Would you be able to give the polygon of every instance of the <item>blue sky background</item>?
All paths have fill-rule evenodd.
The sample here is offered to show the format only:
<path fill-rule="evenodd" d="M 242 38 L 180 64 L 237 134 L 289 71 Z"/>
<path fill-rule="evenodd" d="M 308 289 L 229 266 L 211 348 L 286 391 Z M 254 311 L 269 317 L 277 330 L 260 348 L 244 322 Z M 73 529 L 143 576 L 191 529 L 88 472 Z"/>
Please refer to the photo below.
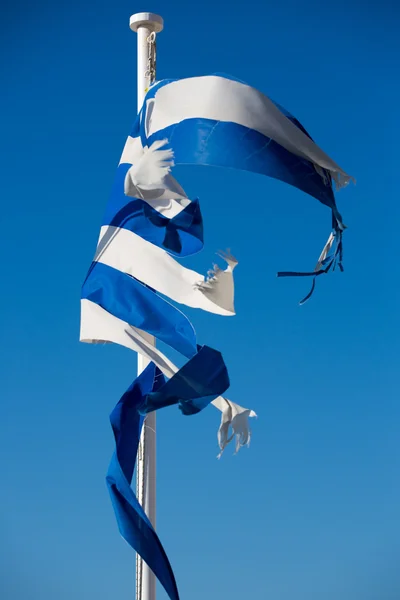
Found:
<path fill-rule="evenodd" d="M 338 204 L 348 228 L 345 237 L 345 273 L 320 278 L 314 298 L 301 309 L 296 303 L 308 290 L 308 280 L 276 280 L 277 270 L 311 269 L 330 231 L 330 213 L 321 203 L 279 182 L 251 174 L 187 168 L 176 173 L 189 195 L 201 198 L 206 230 L 206 250 L 185 264 L 207 271 L 218 248 L 231 247 L 241 262 L 237 270 L 237 317 L 229 319 L 189 311 L 201 340 L 222 351 L 231 372 L 230 398 L 257 411 L 251 448 L 234 457 L 229 447 L 221 461 L 216 461 L 219 414 L 212 407 L 195 417 L 183 418 L 177 409 L 164 410 L 158 417 L 158 530 L 175 570 L 182 600 L 338 600 L 398 600 L 400 596 L 399 363 L 398 175 L 399 161 L 399 10 L 386 0 L 367 7 L 364 2 L 233 2 L 169 3 L 95 2 L 91 0 L 60 2 L 15 0 L 4 8 L 1 29 L 1 281 L 0 309 L 2 334 L 0 447 L 1 465 L 0 522 L 0 595 L 3 600 L 126 600 L 134 598 L 134 555 L 118 534 L 104 479 L 114 445 L 107 416 L 135 375 L 135 355 L 121 348 L 79 345 L 79 291 L 93 255 L 101 219 L 119 157 L 136 110 L 136 36 L 128 28 L 129 15 L 144 9 L 163 14 L 166 30 L 158 37 L 158 77 L 183 77 L 223 71 L 249 82 L 295 113 L 316 140 L 358 183 L 338 194 Z"/>

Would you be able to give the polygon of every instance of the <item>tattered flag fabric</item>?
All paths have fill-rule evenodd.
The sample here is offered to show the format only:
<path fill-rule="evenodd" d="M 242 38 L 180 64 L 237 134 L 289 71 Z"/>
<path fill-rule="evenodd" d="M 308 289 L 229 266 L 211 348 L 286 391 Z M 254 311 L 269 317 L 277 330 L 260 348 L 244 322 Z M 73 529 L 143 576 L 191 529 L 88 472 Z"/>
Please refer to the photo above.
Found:
<path fill-rule="evenodd" d="M 277 277 L 294 276 L 314 276 L 312 291 L 315 285 L 315 277 L 333 270 L 337 264 L 342 271 L 342 233 L 345 227 L 336 205 L 333 184 L 338 189 L 346 186 L 353 179 L 316 145 L 302 124 L 285 109 L 254 88 L 225 74 L 176 80 L 164 80 L 155 84 L 147 94 L 141 116 L 139 128 L 142 145 L 148 147 L 165 139 L 173 151 L 175 164 L 193 164 L 218 166 L 250 171 L 270 176 L 294 186 L 314 197 L 332 210 L 333 244 L 330 237 L 322 252 L 333 251 L 310 272 L 279 272 Z M 138 135 L 136 123 L 132 136 Z M 310 294 L 301 303 L 305 302 Z"/>
<path fill-rule="evenodd" d="M 215 266 L 204 276 L 181 265 L 177 259 L 198 252 L 203 246 L 203 223 L 198 199 L 191 201 L 170 172 L 174 164 L 212 165 L 253 171 L 283 180 L 315 197 L 332 210 L 334 229 L 321 255 L 313 275 L 328 271 L 336 259 L 341 263 L 343 222 L 335 204 L 332 181 L 339 187 L 347 184 L 350 177 L 316 146 L 299 122 L 283 109 L 253 88 L 226 76 L 212 76 L 172 81 L 163 81 L 151 87 L 123 151 L 111 196 L 104 215 L 96 253 L 82 289 L 81 304 L 81 341 L 92 343 L 116 343 L 138 352 L 150 360 L 150 364 L 123 396 L 110 417 L 117 447 L 106 478 L 121 534 L 151 568 L 172 600 L 179 598 L 174 575 L 161 543 L 130 487 L 143 419 L 148 412 L 177 404 L 184 415 L 193 415 L 211 403 L 222 413 L 218 435 L 220 455 L 231 440 L 235 440 L 236 451 L 250 442 L 249 417 L 256 416 L 254 411 L 239 406 L 222 396 L 229 386 L 228 374 L 221 353 L 207 346 L 199 346 L 193 325 L 176 304 L 197 308 L 223 316 L 234 316 L 234 290 L 233 273 L 238 261 L 228 253 L 219 253 L 226 264 L 225 268 Z M 187 361 L 180 370 L 157 348 L 149 342 L 149 334 L 181 354 Z M 334 258 L 330 253 L 335 242 Z"/>

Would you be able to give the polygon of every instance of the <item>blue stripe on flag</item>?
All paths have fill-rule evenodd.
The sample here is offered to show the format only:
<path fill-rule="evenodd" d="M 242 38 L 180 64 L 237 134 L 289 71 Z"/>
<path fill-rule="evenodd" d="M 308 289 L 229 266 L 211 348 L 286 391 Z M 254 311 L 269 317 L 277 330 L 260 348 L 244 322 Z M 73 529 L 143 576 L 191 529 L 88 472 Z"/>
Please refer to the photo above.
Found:
<path fill-rule="evenodd" d="M 177 256 L 188 256 L 201 250 L 203 246 L 203 222 L 200 207 L 198 200 L 194 200 L 177 215 L 171 219 L 164 217 L 143 200 L 127 197 L 124 192 L 124 183 L 125 177 L 131 165 L 124 163 L 119 165 L 115 177 L 111 195 L 102 220 L 102 225 L 110 225 L 126 229 L 139 235 L 144 239 L 164 249 Z"/>
<path fill-rule="evenodd" d="M 175 164 L 193 164 L 215 166 L 255 172 L 275 178 L 294 186 L 316 198 L 324 204 L 331 208 L 335 207 L 334 194 L 331 185 L 326 185 L 312 163 L 293 154 L 271 139 L 256 131 L 231 122 L 219 122 L 209 119 L 194 118 L 185 120 L 158 131 L 150 136 L 147 141 L 149 146 L 156 140 L 168 139 L 169 145 L 173 148 Z"/>
<path fill-rule="evenodd" d="M 192 357 L 197 351 L 196 336 L 192 325 L 186 316 L 179 310 L 160 296 L 156 292 L 129 275 L 102 263 L 93 262 L 86 280 L 83 284 L 81 297 L 97 304 L 113 315 L 125 322 L 154 336 L 167 344 L 188 358 Z"/>

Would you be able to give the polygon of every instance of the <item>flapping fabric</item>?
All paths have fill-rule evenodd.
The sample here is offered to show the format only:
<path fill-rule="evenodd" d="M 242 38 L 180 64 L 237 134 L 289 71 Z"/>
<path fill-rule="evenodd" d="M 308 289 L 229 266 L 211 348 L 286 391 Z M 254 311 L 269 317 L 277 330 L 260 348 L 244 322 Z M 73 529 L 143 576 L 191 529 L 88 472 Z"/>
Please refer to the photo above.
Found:
<path fill-rule="evenodd" d="M 218 254 L 226 263 L 225 270 L 215 265 L 206 277 L 183 266 L 173 257 L 188 256 L 203 247 L 203 225 L 199 202 L 189 200 L 181 187 L 170 174 L 172 155 L 171 150 L 164 150 L 165 141 L 157 142 L 150 148 L 143 148 L 140 137 L 129 137 L 122 154 L 110 200 L 106 208 L 95 256 L 82 288 L 81 301 L 81 341 L 92 343 L 119 343 L 151 359 L 151 363 L 141 377 L 135 381 L 122 398 L 111 418 L 116 442 L 116 452 L 110 465 L 107 482 L 121 534 L 142 557 L 156 575 L 172 600 L 178 600 L 177 588 L 169 562 L 159 540 L 130 487 L 143 418 L 148 412 L 176 404 L 184 415 L 193 415 L 212 403 L 222 412 L 218 440 L 221 454 L 230 439 L 236 438 L 236 451 L 251 440 L 248 419 L 256 414 L 221 397 L 229 385 L 228 374 L 221 353 L 207 346 L 199 346 L 193 326 L 185 315 L 173 302 L 225 316 L 234 315 L 234 294 L 233 273 L 238 261 L 228 253 Z M 155 347 L 146 340 L 149 333 L 184 356 L 188 360 L 179 370 Z"/>

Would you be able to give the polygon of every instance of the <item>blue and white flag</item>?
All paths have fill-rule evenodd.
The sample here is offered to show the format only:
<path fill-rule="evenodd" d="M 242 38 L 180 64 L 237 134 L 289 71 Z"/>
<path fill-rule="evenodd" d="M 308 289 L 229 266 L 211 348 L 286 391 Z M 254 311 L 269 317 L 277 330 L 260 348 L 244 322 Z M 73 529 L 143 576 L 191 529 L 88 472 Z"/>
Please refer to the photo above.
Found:
<path fill-rule="evenodd" d="M 195 414 L 211 403 L 222 413 L 218 439 L 221 454 L 231 439 L 236 441 L 236 450 L 250 442 L 249 417 L 257 416 L 252 410 L 239 406 L 223 396 L 229 385 L 228 373 L 221 354 L 210 347 L 199 345 L 192 324 L 176 304 L 197 308 L 223 316 L 234 316 L 234 288 L 233 273 L 238 261 L 228 253 L 219 253 L 226 266 L 215 266 L 205 276 L 182 266 L 177 259 L 198 252 L 203 247 L 203 223 L 198 199 L 191 201 L 170 172 L 174 164 L 210 165 L 249 170 L 280 179 L 313 196 L 331 209 L 333 217 L 333 231 L 312 274 L 316 276 L 327 271 L 334 262 L 341 259 L 342 220 L 335 203 L 332 182 L 338 187 L 346 185 L 351 178 L 315 144 L 297 120 L 255 89 L 224 75 L 158 82 L 148 90 L 143 106 L 124 147 L 111 196 L 104 215 L 96 253 L 82 289 L 81 310 L 81 341 L 92 343 L 117 343 L 141 354 L 152 362 L 123 396 L 110 417 L 117 448 L 106 479 L 121 533 L 152 569 L 172 600 L 179 600 L 173 572 L 160 542 L 130 487 L 144 414 L 176 403 L 185 415 Z M 149 334 L 179 352 L 187 361 L 179 371 L 168 358 L 149 342 Z"/>

